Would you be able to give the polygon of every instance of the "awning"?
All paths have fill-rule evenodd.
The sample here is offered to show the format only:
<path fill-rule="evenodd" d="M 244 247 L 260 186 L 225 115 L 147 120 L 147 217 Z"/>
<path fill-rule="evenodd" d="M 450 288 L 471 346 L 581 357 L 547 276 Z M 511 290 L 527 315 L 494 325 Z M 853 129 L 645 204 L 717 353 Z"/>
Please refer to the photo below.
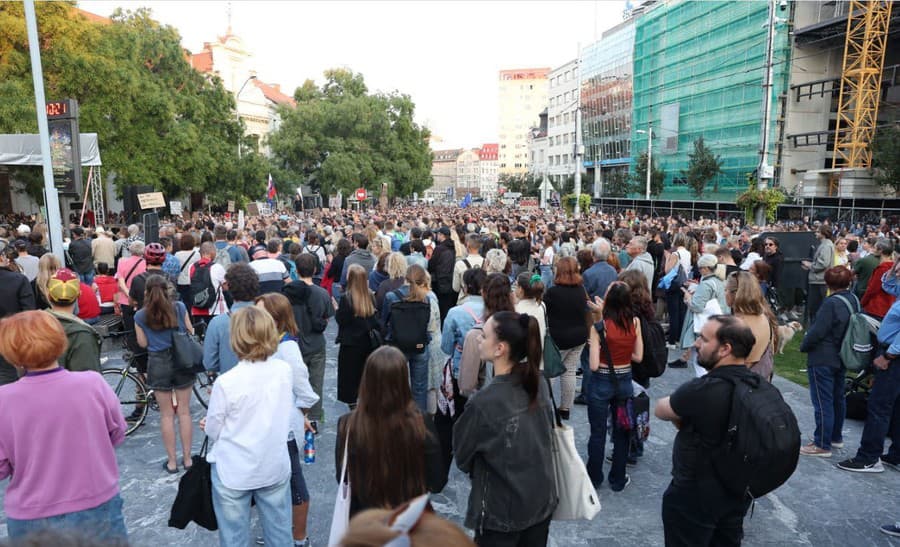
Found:
<path fill-rule="evenodd" d="M 39 134 L 0 134 L 0 165 L 41 166 L 42 163 Z M 102 166 L 99 150 L 98 137 L 96 133 L 80 133 L 80 142 L 81 162 L 82 166 Z"/>

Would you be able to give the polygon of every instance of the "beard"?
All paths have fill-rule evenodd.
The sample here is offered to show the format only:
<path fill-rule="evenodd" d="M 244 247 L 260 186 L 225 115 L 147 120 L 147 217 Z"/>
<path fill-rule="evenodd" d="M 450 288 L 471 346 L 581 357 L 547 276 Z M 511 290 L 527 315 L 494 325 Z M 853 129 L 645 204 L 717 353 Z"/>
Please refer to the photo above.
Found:
<path fill-rule="evenodd" d="M 708 371 L 712 370 L 718 362 L 718 361 L 714 355 L 703 356 L 698 353 L 697 358 L 697 364 L 704 369 Z"/>

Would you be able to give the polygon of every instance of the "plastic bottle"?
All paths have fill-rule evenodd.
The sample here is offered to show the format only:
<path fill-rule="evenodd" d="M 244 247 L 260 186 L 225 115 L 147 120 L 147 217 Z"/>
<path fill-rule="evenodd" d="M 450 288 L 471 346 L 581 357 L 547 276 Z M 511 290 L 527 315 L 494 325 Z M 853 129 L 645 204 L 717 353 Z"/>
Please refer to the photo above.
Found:
<path fill-rule="evenodd" d="M 304 463 L 311 464 L 315 462 L 316 453 L 315 444 L 315 436 L 312 431 L 306 430 L 304 438 L 305 439 L 303 453 L 304 451 Z"/>

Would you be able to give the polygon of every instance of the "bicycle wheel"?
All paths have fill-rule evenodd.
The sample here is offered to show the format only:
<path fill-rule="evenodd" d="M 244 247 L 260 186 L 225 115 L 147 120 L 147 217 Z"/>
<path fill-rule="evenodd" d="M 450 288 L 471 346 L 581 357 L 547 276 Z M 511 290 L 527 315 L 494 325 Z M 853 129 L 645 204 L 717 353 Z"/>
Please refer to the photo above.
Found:
<path fill-rule="evenodd" d="M 127 428 L 125 434 L 129 435 L 142 425 L 148 412 L 148 393 L 145 384 L 135 375 L 124 369 L 105 369 L 101 373 L 120 401 L 122 412 L 126 419 Z"/>
<path fill-rule="evenodd" d="M 195 381 L 193 385 L 193 391 L 199 402 L 204 408 L 208 408 L 208 405 L 213 385 L 213 380 L 204 372 L 196 374 Z"/>

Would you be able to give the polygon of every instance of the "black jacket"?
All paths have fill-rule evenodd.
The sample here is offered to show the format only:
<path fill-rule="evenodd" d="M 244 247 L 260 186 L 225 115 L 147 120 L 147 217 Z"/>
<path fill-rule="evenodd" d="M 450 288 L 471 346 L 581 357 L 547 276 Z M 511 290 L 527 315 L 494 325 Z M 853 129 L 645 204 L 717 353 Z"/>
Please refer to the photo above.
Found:
<path fill-rule="evenodd" d="M 71 242 L 68 251 L 73 263 L 72 265 L 75 272 L 81 274 L 85 274 L 91 272 L 93 268 L 92 248 L 90 240 L 82 238 Z"/>
<path fill-rule="evenodd" d="M 328 324 L 328 319 L 334 315 L 334 309 L 331 303 L 331 299 L 326 290 L 314 285 L 310 286 L 301 280 L 284 286 L 282 292 L 291 303 L 296 323 L 299 330 L 298 341 L 302 353 L 306 356 L 325 350 L 325 341 L 324 332 Z"/>
<path fill-rule="evenodd" d="M 843 366 L 839 354 L 843 338 L 849 324 L 850 314 L 846 304 L 838 297 L 841 296 L 849 300 L 855 312 L 860 311 L 860 305 L 856 296 L 846 289 L 835 293 L 824 300 L 804 337 L 800 347 L 800 351 L 808 354 L 808 367 L 825 366 L 835 369 Z"/>
<path fill-rule="evenodd" d="M 24 275 L 4 268 L 0 268 L 0 318 L 15 314 L 21 311 L 35 310 L 35 301 L 32 286 Z"/>
<path fill-rule="evenodd" d="M 455 263 L 455 245 L 451 239 L 447 238 L 436 246 L 428 263 L 428 270 L 432 279 L 432 288 L 435 294 L 446 294 L 454 292 L 452 286 L 453 271 Z"/>
<path fill-rule="evenodd" d="M 784 254 L 779 250 L 772 254 L 768 254 L 764 256 L 764 261 L 771 269 L 769 282 L 771 287 L 778 287 L 780 283 L 782 274 L 784 267 Z"/>

